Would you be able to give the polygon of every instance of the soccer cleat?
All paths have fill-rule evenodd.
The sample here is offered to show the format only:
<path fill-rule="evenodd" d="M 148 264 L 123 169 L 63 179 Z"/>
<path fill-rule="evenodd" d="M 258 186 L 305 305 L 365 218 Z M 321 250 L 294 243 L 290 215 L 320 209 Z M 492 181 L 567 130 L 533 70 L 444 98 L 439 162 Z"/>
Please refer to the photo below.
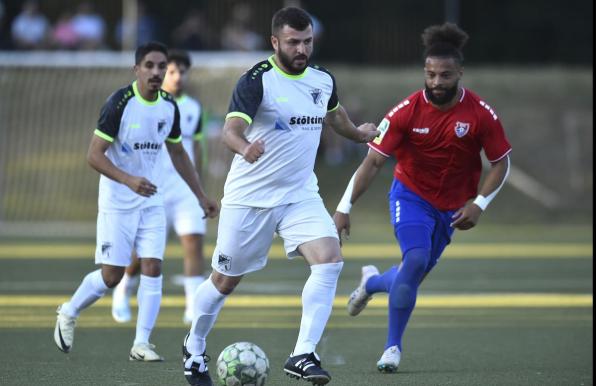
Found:
<path fill-rule="evenodd" d="M 129 361 L 154 362 L 159 362 L 165 359 L 154 351 L 155 345 L 148 343 L 139 343 L 134 345 L 131 349 L 129 356 Z"/>
<path fill-rule="evenodd" d="M 55 342 L 58 347 L 62 352 L 67 353 L 71 350 L 73 344 L 74 338 L 74 332 L 76 324 L 76 317 L 72 317 L 61 312 L 62 305 L 57 308 L 57 319 L 55 328 L 54 333 L 54 338 Z"/>
<path fill-rule="evenodd" d="M 303 379 L 315 385 L 326 385 L 331 379 L 331 377 L 327 371 L 322 368 L 320 360 L 317 354 L 313 352 L 313 353 L 294 356 L 290 355 L 284 366 L 284 372 L 289 376 L 296 379 Z"/>
<path fill-rule="evenodd" d="M 182 345 L 183 361 L 184 374 L 189 384 L 193 386 L 213 386 L 211 378 L 208 372 L 207 362 L 210 362 L 210 357 L 204 354 L 198 355 L 193 355 L 187 350 L 186 345 L 190 334 L 187 334 Z"/>
<path fill-rule="evenodd" d="M 125 323 L 131 321 L 132 318 L 130 304 L 130 296 L 126 292 L 125 284 L 121 282 L 119 285 L 117 285 L 113 292 L 112 299 L 112 315 L 114 320 L 119 323 Z"/>
<path fill-rule="evenodd" d="M 401 353 L 397 345 L 396 346 L 392 346 L 385 350 L 381 358 L 377 363 L 377 368 L 380 372 L 385 373 L 393 373 L 397 372 L 398 368 L 401 358 Z"/>
<path fill-rule="evenodd" d="M 348 304 L 347 306 L 349 315 L 354 316 L 358 315 L 366 306 L 373 296 L 366 292 L 366 284 L 369 278 L 375 275 L 379 275 L 379 271 L 374 265 L 362 266 L 362 274 L 361 281 L 359 285 L 352 293 L 349 298 Z"/>

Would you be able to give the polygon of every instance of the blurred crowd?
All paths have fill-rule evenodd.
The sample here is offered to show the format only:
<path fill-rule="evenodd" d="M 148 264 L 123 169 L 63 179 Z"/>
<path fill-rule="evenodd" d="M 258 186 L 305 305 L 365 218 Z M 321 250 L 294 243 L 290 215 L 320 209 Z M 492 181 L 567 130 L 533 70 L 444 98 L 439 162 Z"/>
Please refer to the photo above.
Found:
<path fill-rule="evenodd" d="M 237 2 L 230 11 L 230 15 L 220 31 L 213 31 L 201 9 L 191 8 L 180 23 L 170 31 L 164 31 L 158 17 L 150 11 L 142 1 L 137 1 L 136 32 L 133 24 L 121 18 L 110 32 L 105 17 L 96 8 L 92 2 L 80 2 L 74 10 L 64 10 L 53 21 L 44 13 L 38 0 L 27 0 L 23 2 L 20 12 L 9 20 L 6 16 L 6 8 L 0 0 L 0 25 L 5 36 L 1 36 L 1 49 L 26 50 L 114 50 L 122 48 L 122 43 L 132 35 L 136 37 L 136 45 L 157 39 L 164 41 L 173 47 L 190 50 L 231 50 L 250 51 L 267 49 L 267 37 L 260 34 L 251 28 L 253 10 L 249 4 L 242 2 Z"/>

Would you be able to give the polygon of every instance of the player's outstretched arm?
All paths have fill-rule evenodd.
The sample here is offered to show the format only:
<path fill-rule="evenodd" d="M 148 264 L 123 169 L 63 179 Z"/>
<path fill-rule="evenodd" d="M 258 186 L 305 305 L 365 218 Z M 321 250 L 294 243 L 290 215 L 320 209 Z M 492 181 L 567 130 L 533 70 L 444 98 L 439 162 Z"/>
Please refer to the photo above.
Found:
<path fill-rule="evenodd" d="M 350 221 L 349 214 L 351 207 L 356 201 L 368 188 L 386 161 L 386 157 L 379 153 L 373 150 L 369 150 L 368 154 L 364 159 L 361 164 L 352 177 L 341 200 L 333 217 L 341 243 L 342 232 L 348 237 L 350 233 Z"/>
<path fill-rule="evenodd" d="M 166 142 L 166 144 L 172 163 L 177 171 L 196 196 L 207 217 L 212 218 L 216 217 L 219 212 L 219 205 L 213 200 L 206 196 L 203 189 L 198 175 L 192 163 L 181 142 L 176 143 Z"/>
<path fill-rule="evenodd" d="M 325 119 L 325 123 L 333 128 L 334 131 L 343 136 L 356 142 L 363 143 L 370 142 L 380 134 L 375 125 L 371 123 L 365 123 L 357 127 L 353 124 L 344 108 L 340 105 L 338 108 L 327 113 Z"/>
<path fill-rule="evenodd" d="M 509 155 L 507 155 L 499 161 L 491 163 L 491 168 L 487 174 L 485 179 L 475 200 L 468 203 L 462 208 L 457 211 L 453 216 L 454 220 L 450 226 L 462 230 L 467 230 L 473 228 L 478 222 L 480 216 L 502 187 L 509 173 L 510 163 Z"/>
<path fill-rule="evenodd" d="M 224 144 L 232 151 L 240 155 L 242 155 L 247 162 L 252 163 L 257 161 L 265 151 L 264 141 L 258 140 L 252 143 L 248 141 L 244 135 L 244 132 L 249 125 L 244 119 L 237 117 L 231 117 L 225 121 L 222 137 Z"/>
<path fill-rule="evenodd" d="M 87 160 L 90 166 L 107 177 L 115 181 L 125 185 L 138 194 L 147 197 L 151 196 L 156 193 L 157 187 L 145 178 L 130 175 L 118 168 L 106 157 L 105 153 L 112 143 L 96 135 L 93 135 L 87 154 Z"/>

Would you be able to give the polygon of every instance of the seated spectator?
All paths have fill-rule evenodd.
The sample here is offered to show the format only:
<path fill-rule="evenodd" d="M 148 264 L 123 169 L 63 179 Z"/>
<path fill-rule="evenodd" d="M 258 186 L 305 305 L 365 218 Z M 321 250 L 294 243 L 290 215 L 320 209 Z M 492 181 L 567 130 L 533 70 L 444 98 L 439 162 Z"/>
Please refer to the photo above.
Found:
<path fill-rule="evenodd" d="M 36 1 L 30 0 L 23 3 L 22 11 L 14 20 L 11 27 L 11 33 L 14 45 L 19 49 L 39 49 L 44 47 L 46 43 L 49 26 L 47 19 L 39 10 L 39 6 Z"/>
<path fill-rule="evenodd" d="M 101 15 L 94 13 L 94 9 L 92 4 L 88 2 L 84 2 L 79 5 L 77 14 L 73 18 L 72 23 L 74 30 L 80 39 L 79 49 L 95 49 L 103 47 L 104 43 L 105 29 L 105 22 Z"/>
<path fill-rule="evenodd" d="M 157 39 L 158 24 L 155 17 L 147 12 L 145 3 L 141 1 L 138 1 L 137 6 L 137 19 L 136 42 L 133 42 L 134 46 L 135 47 Z M 134 31 L 131 23 L 121 18 L 116 25 L 115 34 L 116 41 L 123 45 L 125 41 L 130 40 Z"/>
<path fill-rule="evenodd" d="M 174 29 L 171 35 L 173 46 L 181 49 L 190 50 L 204 50 L 214 47 L 209 47 L 207 43 L 209 41 L 209 30 L 202 14 L 200 10 L 196 9 L 192 9 L 187 14 L 187 16 L 179 26 Z"/>
<path fill-rule="evenodd" d="M 237 3 L 232 10 L 232 15 L 229 23 L 223 28 L 221 42 L 223 49 L 228 50 L 251 51 L 263 49 L 265 41 L 263 37 L 248 27 L 249 23 L 252 19 L 252 11 L 249 4 L 245 3 Z"/>
<path fill-rule="evenodd" d="M 75 30 L 72 22 L 73 18 L 72 13 L 66 11 L 61 14 L 51 33 L 51 43 L 54 48 L 61 49 L 76 49 L 80 42 L 80 38 Z"/>

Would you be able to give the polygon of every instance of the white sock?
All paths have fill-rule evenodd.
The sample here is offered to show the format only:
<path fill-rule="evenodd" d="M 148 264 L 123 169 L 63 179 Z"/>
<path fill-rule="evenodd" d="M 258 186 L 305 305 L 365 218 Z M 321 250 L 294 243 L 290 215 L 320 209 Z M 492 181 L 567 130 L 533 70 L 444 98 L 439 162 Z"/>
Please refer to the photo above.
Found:
<path fill-rule="evenodd" d="M 130 276 L 126 271 L 119 284 L 114 288 L 113 297 L 121 297 L 122 299 L 126 298 L 130 298 L 137 288 L 139 281 L 139 275 Z"/>
<path fill-rule="evenodd" d="M 202 283 L 197 289 L 195 293 L 196 297 L 194 302 L 195 308 L 194 314 L 195 316 L 191 325 L 190 334 L 187 344 L 187 349 L 191 354 L 198 355 L 202 354 L 205 350 L 206 346 L 206 337 L 212 328 L 225 301 L 226 295 L 220 293 L 214 285 L 210 278 Z"/>
<path fill-rule="evenodd" d="M 314 352 L 316 347 L 322 336 L 323 332 L 331 313 L 337 285 L 338 279 L 343 266 L 343 262 L 337 263 L 319 264 L 311 266 L 311 274 L 304 287 L 302 294 L 302 300 L 303 306 L 300 330 L 296 345 L 293 354 L 294 356 Z"/>
<path fill-rule="evenodd" d="M 61 311 L 72 317 L 78 317 L 81 311 L 86 308 L 102 297 L 107 292 L 108 288 L 102 278 L 101 268 L 86 275 L 85 277 L 73 295 L 69 302 L 63 304 Z"/>
<path fill-rule="evenodd" d="M 162 295 L 162 274 L 158 277 L 152 277 L 140 274 L 140 283 L 137 295 L 138 307 L 138 311 L 136 333 L 134 344 L 143 343 L 149 343 L 149 338 L 153 328 L 154 328 L 159 311 Z"/>
<path fill-rule="evenodd" d="M 184 276 L 184 283 L 186 306 L 185 313 L 190 319 L 194 319 L 194 304 L 195 294 L 197 289 L 205 280 L 205 276 Z"/>

